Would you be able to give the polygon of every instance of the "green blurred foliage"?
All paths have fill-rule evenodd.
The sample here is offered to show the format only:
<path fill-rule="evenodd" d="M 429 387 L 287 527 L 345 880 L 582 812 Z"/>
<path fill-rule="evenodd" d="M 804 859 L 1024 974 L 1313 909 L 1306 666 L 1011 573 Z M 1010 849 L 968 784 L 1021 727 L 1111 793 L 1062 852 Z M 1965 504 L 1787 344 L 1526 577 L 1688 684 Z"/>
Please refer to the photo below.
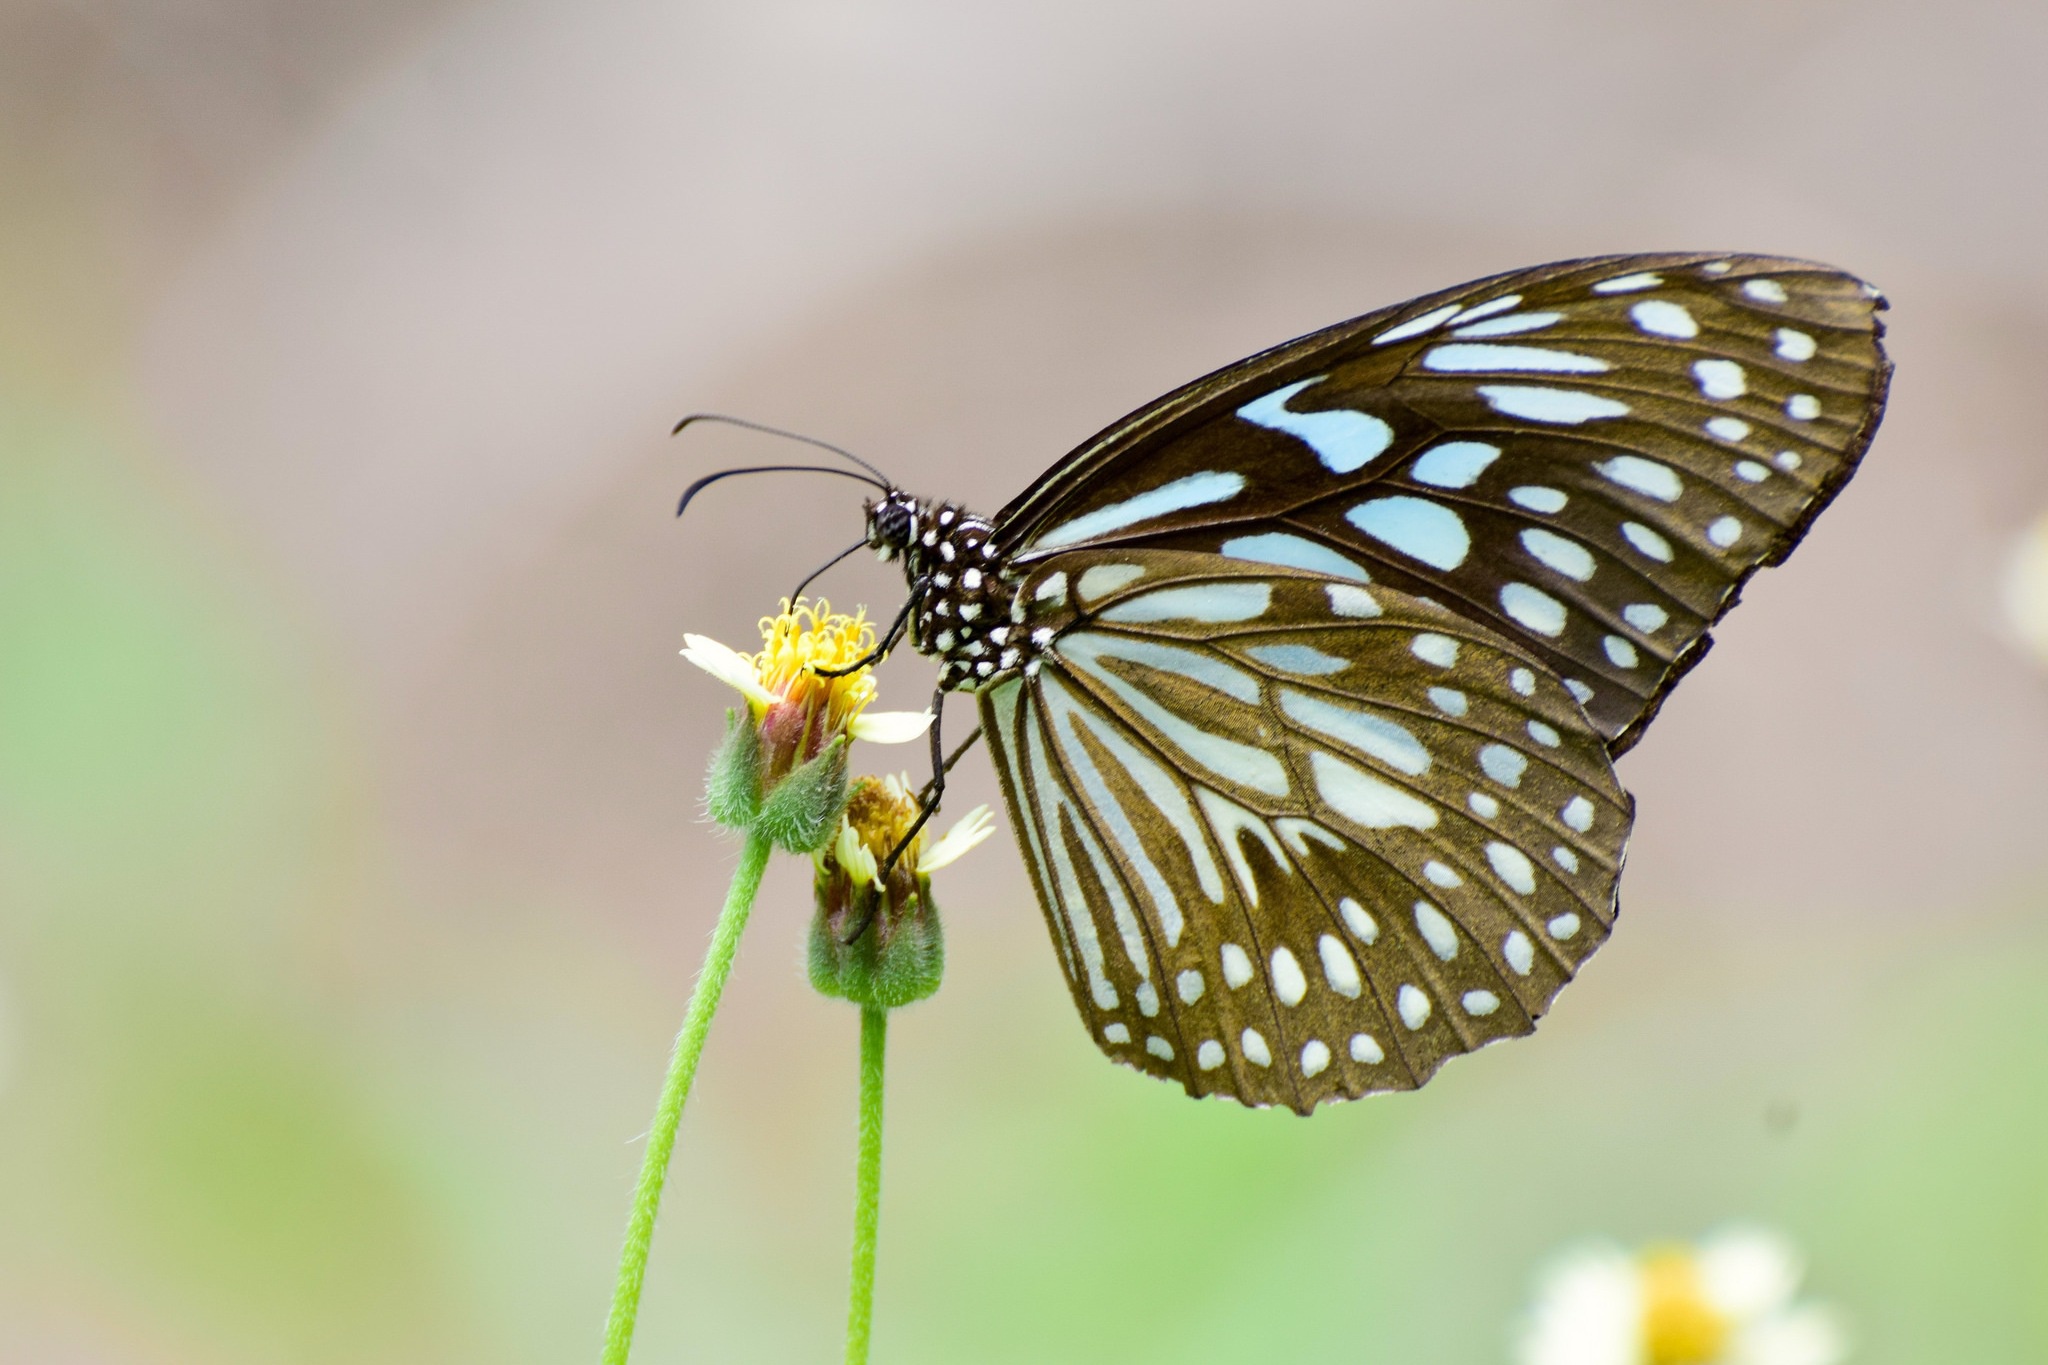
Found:
<path fill-rule="evenodd" d="M 414 906 L 392 888 L 355 700 L 256 559 L 131 439 L 20 404 L 0 410 L 0 1358 L 194 1362 L 561 1362 L 593 1351 L 637 1148 L 693 962 L 660 962 L 584 928 L 575 906 Z M 2048 1110 L 2048 944 L 2040 890 L 1865 926 L 1780 906 L 1751 952 L 1709 933 L 1714 907 L 1641 906 L 1538 1036 L 1454 1065 L 1424 1093 L 1328 1110 L 1310 1121 L 1201 1103 L 1102 1063 L 1076 1027 L 1029 904 L 975 904 L 973 875 L 940 874 L 955 946 L 945 991 L 900 1015 L 893 1040 L 877 1358 L 896 1362 L 1497 1361 L 1540 1259 L 1574 1236 L 1686 1236 L 1733 1217 L 1777 1224 L 1812 1253 L 1812 1290 L 1850 1315 L 1868 1365 L 2048 1359 L 2048 1173 L 2036 1155 Z M 768 890 L 795 908 L 758 917 L 690 1114 L 652 1269 L 639 1359 L 780 1362 L 836 1355 L 852 1159 L 855 1011 L 795 991 L 807 863 Z M 683 888 L 678 915 L 710 914 L 718 887 Z"/>

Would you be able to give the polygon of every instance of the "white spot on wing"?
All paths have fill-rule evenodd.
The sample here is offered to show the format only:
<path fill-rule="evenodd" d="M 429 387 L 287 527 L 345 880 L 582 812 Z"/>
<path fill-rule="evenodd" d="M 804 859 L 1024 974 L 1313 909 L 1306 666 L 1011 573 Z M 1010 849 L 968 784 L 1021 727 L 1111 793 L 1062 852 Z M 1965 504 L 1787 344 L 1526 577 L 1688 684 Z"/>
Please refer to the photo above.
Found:
<path fill-rule="evenodd" d="M 1411 1031 L 1420 1029 L 1428 1020 L 1431 1013 L 1431 1002 L 1427 995 L 1412 984 L 1402 984 L 1397 994 L 1397 1010 L 1404 1025 Z"/>
<path fill-rule="evenodd" d="M 1465 993 L 1461 998 L 1461 1004 L 1467 1013 L 1474 1016 L 1486 1016 L 1492 1014 L 1498 1010 L 1500 1003 L 1499 997 L 1494 992 L 1483 990 L 1473 990 Z"/>
<path fill-rule="evenodd" d="M 1759 301 L 1777 304 L 1782 304 L 1788 301 L 1787 292 L 1778 281 L 1766 278 L 1754 278 L 1743 282 L 1742 291 L 1746 296 Z"/>
<path fill-rule="evenodd" d="M 1372 1035 L 1361 1033 L 1352 1036 L 1349 1042 L 1349 1053 L 1354 1061 L 1365 1064 L 1377 1064 L 1384 1061 L 1384 1051 Z"/>
<path fill-rule="evenodd" d="M 1252 645 L 1245 652 L 1262 664 L 1302 676 L 1325 676 L 1342 671 L 1350 666 L 1350 660 L 1328 654 L 1311 646 L 1298 644 Z"/>
<path fill-rule="evenodd" d="M 1084 603 L 1091 604 L 1142 577 L 1146 571 L 1142 566 L 1127 564 L 1097 564 L 1084 571 L 1077 580 L 1076 589 Z"/>
<path fill-rule="evenodd" d="M 1244 475 L 1228 471 L 1206 471 L 1179 478 L 1158 488 L 1083 515 L 1048 530 L 1032 542 L 1032 548 L 1050 549 L 1075 544 L 1173 513 L 1229 500 L 1245 488 Z"/>
<path fill-rule="evenodd" d="M 1589 831 L 1593 823 L 1595 810 L 1591 802 L 1582 795 L 1572 797 L 1561 810 L 1560 815 L 1564 822 L 1571 828 L 1582 833 Z"/>
<path fill-rule="evenodd" d="M 1320 376 L 1284 387 L 1240 407 L 1235 414 L 1247 422 L 1296 437 L 1309 446 L 1328 470 L 1339 475 L 1354 472 L 1385 451 L 1393 440 L 1393 430 L 1385 421 L 1369 414 L 1347 409 L 1299 413 L 1286 407 L 1289 398 L 1327 377 Z"/>
<path fill-rule="evenodd" d="M 1558 312 L 1532 312 L 1511 315 L 1455 327 L 1451 334 L 1460 338 L 1494 337 L 1519 334 L 1544 329 L 1561 320 L 1564 315 Z M 1467 319 L 1476 316 L 1480 310 L 1472 309 L 1466 315 Z"/>
<path fill-rule="evenodd" d="M 1639 655 L 1633 643 L 1621 636 L 1610 634 L 1603 638 L 1603 649 L 1609 660 L 1619 668 L 1630 669 L 1636 667 L 1639 661 Z"/>
<path fill-rule="evenodd" d="M 1630 409 L 1626 403 L 1586 392 L 1562 388 L 1494 385 L 1479 385 L 1477 391 L 1494 410 L 1505 415 L 1558 425 L 1579 425 L 1589 421 L 1617 418 L 1628 415 Z"/>
<path fill-rule="evenodd" d="M 1219 1041 L 1211 1039 L 1202 1042 L 1198 1047 L 1196 1057 L 1198 1066 L 1205 1071 L 1215 1070 L 1225 1062 L 1225 1052 Z"/>
<path fill-rule="evenodd" d="M 1282 1004 L 1291 1007 L 1299 1005 L 1306 995 L 1307 981 L 1299 962 L 1288 948 L 1283 946 L 1275 949 L 1270 957 L 1271 977 L 1275 994 Z"/>
<path fill-rule="evenodd" d="M 1517 975 L 1528 976 L 1533 968 L 1534 960 L 1533 943 L 1522 930 L 1514 930 L 1507 935 L 1502 946 L 1503 955 L 1511 968 Z"/>
<path fill-rule="evenodd" d="M 1595 562 L 1591 553 L 1577 542 L 1543 529 L 1533 527 L 1522 530 L 1519 538 L 1526 551 L 1539 562 L 1563 576 L 1582 582 L 1589 580 L 1595 571 Z"/>
<path fill-rule="evenodd" d="M 1378 499 L 1352 507 L 1345 516 L 1355 527 L 1401 553 L 1440 570 L 1451 570 L 1462 564 L 1470 550 L 1470 536 L 1460 515 L 1448 506 L 1421 497 L 1395 496 Z"/>
<path fill-rule="evenodd" d="M 1442 687 L 1432 687 L 1427 690 L 1427 697 L 1441 712 L 1453 717 L 1463 717 L 1468 712 L 1468 699 L 1464 693 L 1454 689 Z"/>
<path fill-rule="evenodd" d="M 1651 272 L 1640 272 L 1612 278 L 1595 284 L 1591 288 L 1595 293 L 1608 294 L 1630 292 L 1656 287 L 1663 283 L 1661 276 Z"/>
<path fill-rule="evenodd" d="M 1494 781 L 1508 788 L 1518 787 L 1528 762 L 1527 757 L 1516 750 L 1505 745 L 1494 743 L 1482 747 L 1478 756 L 1482 771 Z"/>
<path fill-rule="evenodd" d="M 1708 527 L 1707 534 L 1709 541 L 1718 547 L 1724 549 L 1732 547 L 1741 537 L 1743 529 L 1742 523 L 1734 516 L 1725 516 L 1718 519 Z"/>
<path fill-rule="evenodd" d="M 1184 1005 L 1193 1005 L 1201 999 L 1205 991 L 1205 980 L 1198 970 L 1182 970 L 1176 977 L 1177 994 Z"/>
<path fill-rule="evenodd" d="M 1746 375 L 1738 363 L 1727 359 L 1713 358 L 1696 361 L 1692 367 L 1693 373 L 1703 394 L 1710 399 L 1728 400 L 1740 397 L 1746 392 Z"/>
<path fill-rule="evenodd" d="M 1269 532 L 1226 540 L 1219 551 L 1226 556 L 1248 561 L 1305 569 L 1364 582 L 1371 581 L 1364 568 L 1327 546 L 1304 537 L 1281 532 Z"/>
<path fill-rule="evenodd" d="M 1655 530 L 1636 522 L 1623 522 L 1620 528 L 1623 536 L 1636 550 L 1648 557 L 1664 563 L 1672 562 L 1673 552 L 1669 541 Z"/>
<path fill-rule="evenodd" d="M 1704 425 L 1708 433 L 1719 439 L 1730 442 L 1739 442 L 1747 437 L 1752 429 L 1749 423 L 1738 418 L 1723 416 L 1709 419 Z"/>
<path fill-rule="evenodd" d="M 1256 1029 L 1245 1028 L 1240 1037 L 1241 1051 L 1247 1061 L 1256 1066 L 1265 1067 L 1270 1065 L 1272 1058 L 1266 1041 Z"/>
<path fill-rule="evenodd" d="M 1424 632 L 1415 636 L 1410 647 L 1412 655 L 1423 661 L 1439 668 L 1450 668 L 1455 665 L 1459 650 L 1459 643 L 1450 637 L 1435 633 Z"/>
<path fill-rule="evenodd" d="M 1795 329 L 1781 328 L 1775 332 L 1776 340 L 1775 353 L 1782 358 L 1796 362 L 1803 362 L 1812 358 L 1817 352 L 1817 343 L 1811 335 Z"/>
<path fill-rule="evenodd" d="M 1500 297 L 1466 308 L 1460 316 L 1460 332 L 1465 324 L 1508 310 L 1518 305 L 1522 300 L 1522 295 L 1514 294 Z"/>
<path fill-rule="evenodd" d="M 1376 335 L 1374 339 L 1374 345 L 1382 345 L 1410 338 L 1428 332 L 1461 312 L 1461 305 L 1453 303 L 1425 313 Z"/>
<path fill-rule="evenodd" d="M 1170 1042 L 1164 1038 L 1157 1035 L 1150 1035 L 1147 1039 L 1145 1047 L 1148 1053 L 1164 1061 L 1172 1061 L 1174 1056 L 1174 1050 Z"/>
<path fill-rule="evenodd" d="M 1470 486 L 1501 454 L 1500 447 L 1475 441 L 1454 441 L 1438 445 L 1423 453 L 1410 468 L 1409 477 L 1417 482 L 1448 489 L 1462 489 Z"/>
<path fill-rule="evenodd" d="M 1323 934 L 1318 939 L 1318 952 L 1326 981 L 1333 992 L 1347 999 L 1358 999 L 1362 993 L 1362 982 L 1357 965 L 1341 941 L 1333 935 Z"/>
<path fill-rule="evenodd" d="M 1818 399 L 1810 394 L 1799 393 L 1791 395 L 1785 402 L 1785 411 L 1790 418 L 1800 421 L 1811 421 L 1820 415 L 1821 409 Z"/>
<path fill-rule="evenodd" d="M 1525 896 L 1533 894 L 1536 888 L 1533 866 L 1527 856 L 1513 846 L 1496 841 L 1487 843 L 1485 852 L 1489 862 L 1497 874 L 1516 892 Z"/>
<path fill-rule="evenodd" d="M 1103 1030 L 1103 1037 L 1108 1042 L 1119 1045 L 1128 1044 L 1130 1040 L 1129 1028 L 1121 1022 L 1114 1022 L 1105 1026 Z"/>
<path fill-rule="evenodd" d="M 1611 367 L 1596 357 L 1538 347 L 1457 342 L 1435 346 L 1424 357 L 1423 368 L 1438 372 L 1487 372 L 1520 371 L 1566 373 L 1604 373 Z"/>
<path fill-rule="evenodd" d="M 1332 611 L 1337 615 L 1355 618 L 1378 617 L 1383 611 L 1375 598 L 1363 588 L 1345 584 L 1327 584 L 1326 592 Z"/>
<path fill-rule="evenodd" d="M 1468 794 L 1467 803 L 1472 812 L 1484 819 L 1490 820 L 1496 818 L 1500 812 L 1499 802 L 1491 796 L 1479 791 Z"/>
<path fill-rule="evenodd" d="M 1453 960 L 1458 948 L 1457 934 L 1450 922 L 1437 908 L 1425 901 L 1417 901 L 1412 909 L 1417 929 L 1435 956 L 1444 963 Z"/>
<path fill-rule="evenodd" d="M 1551 937 L 1559 941 L 1567 941 L 1576 935 L 1581 927 L 1580 917 L 1574 913 L 1566 913 L 1552 919 L 1545 925 Z"/>
<path fill-rule="evenodd" d="M 1372 713 L 1337 704 L 1290 689 L 1280 689 L 1281 709 L 1288 717 L 1324 735 L 1348 745 L 1404 773 L 1415 776 L 1428 772 L 1432 760 L 1425 746 L 1407 728 Z"/>
<path fill-rule="evenodd" d="M 1635 455 L 1618 455 L 1593 466 L 1603 477 L 1620 486 L 1667 503 L 1675 502 L 1682 493 L 1682 484 L 1676 472 L 1667 465 Z"/>
<path fill-rule="evenodd" d="M 1226 984 L 1233 990 L 1240 989 L 1252 980 L 1253 968 L 1249 956 L 1241 946 L 1234 943 L 1224 943 L 1220 950 L 1220 962 Z"/>
<path fill-rule="evenodd" d="M 1434 806 L 1331 754 L 1317 751 L 1310 753 L 1311 770 L 1321 798 L 1334 810 L 1362 827 L 1374 829 L 1405 827 L 1420 829 L 1433 828 L 1439 819 Z"/>
<path fill-rule="evenodd" d="M 1306 1078 L 1312 1078 L 1318 1075 L 1328 1067 L 1331 1057 L 1328 1047 L 1321 1041 L 1312 1039 L 1303 1046 L 1300 1056 L 1300 1065 L 1302 1073 Z"/>
<path fill-rule="evenodd" d="M 1520 486 L 1510 490 L 1508 495 L 1511 501 L 1529 510 L 1545 514 L 1553 514 L 1562 510 L 1569 503 L 1568 495 L 1557 489 L 1544 486 Z"/>
<path fill-rule="evenodd" d="M 1102 620 L 1126 623 L 1142 623 L 1172 620 L 1188 620 L 1205 623 L 1226 623 L 1255 619 L 1269 609 L 1272 587 L 1267 583 L 1222 581 L 1151 590 L 1126 599 L 1102 613 Z"/>
<path fill-rule="evenodd" d="M 1645 603 L 1634 603 L 1624 607 L 1622 613 L 1624 620 L 1631 626 L 1645 634 L 1652 634 L 1661 629 L 1668 621 L 1668 613 L 1660 605 Z"/>
<path fill-rule="evenodd" d="M 1660 299 L 1640 301 L 1631 308 L 1630 315 L 1637 327 L 1645 333 L 1681 339 L 1691 339 L 1698 335 L 1699 327 L 1689 311 L 1678 303 Z"/>
<path fill-rule="evenodd" d="M 1525 627 L 1551 637 L 1561 635 L 1566 621 L 1566 608 L 1558 600 L 1528 584 L 1512 582 L 1500 589 L 1499 600 L 1508 615 Z"/>
<path fill-rule="evenodd" d="M 1377 923 L 1358 901 L 1349 897 L 1342 897 L 1339 902 L 1339 911 L 1346 925 L 1359 940 L 1369 946 L 1377 941 L 1379 930 Z"/>

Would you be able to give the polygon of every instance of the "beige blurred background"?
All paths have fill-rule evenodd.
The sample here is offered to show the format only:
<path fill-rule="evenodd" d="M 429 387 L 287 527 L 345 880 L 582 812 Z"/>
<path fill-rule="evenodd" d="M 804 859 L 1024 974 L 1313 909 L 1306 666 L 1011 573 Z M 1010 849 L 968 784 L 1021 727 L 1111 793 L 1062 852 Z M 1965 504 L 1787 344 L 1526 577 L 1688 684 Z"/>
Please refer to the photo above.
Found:
<path fill-rule="evenodd" d="M 696 472 L 781 451 L 738 433 L 664 434 L 685 410 L 730 410 L 853 446 L 912 489 L 993 509 L 1073 443 L 1166 388 L 1274 341 L 1424 290 L 1543 259 L 1621 250 L 1741 248 L 1835 261 L 1885 288 L 1897 374 L 1890 415 L 1863 471 L 1788 566 L 1764 575 L 1622 773 L 1641 803 L 1619 935 L 1534 1038 L 1457 1065 L 1428 1091 L 1297 1120 L 1201 1106 L 1101 1062 L 1072 1018 L 1012 847 L 997 840 L 946 884 L 951 979 L 895 1033 L 878 1357 L 926 1361 L 1499 1360 L 1534 1264 L 1572 1235 L 1689 1235 L 1731 1216 L 1778 1222 L 1812 1253 L 1815 1282 L 1858 1323 L 1859 1360 L 2034 1361 L 2048 1356 L 2048 1182 L 2031 1156 L 2048 1109 L 2048 681 L 1999 613 L 2011 547 L 2048 503 L 2041 411 L 2048 354 L 2048 10 L 2016 4 L 1794 3 L 798 3 L 0 2 L 0 1361 L 550 1361 L 592 1359 L 643 1126 L 733 850 L 700 819 L 700 773 L 726 697 L 675 657 L 686 628 L 739 645 L 801 574 L 859 533 L 858 500 L 840 480 L 735 480 L 678 525 L 673 498 Z M 854 1018 L 802 983 L 802 869 L 772 871 L 685 1125 L 644 1315 L 645 1360 L 834 1359 L 850 1193 Z M 836 605 L 893 609 L 901 582 L 859 563 L 826 580 Z M 912 657 L 886 668 L 884 704 L 916 705 L 931 670 Z M 958 806 L 996 798 L 985 765 L 969 761 Z"/>

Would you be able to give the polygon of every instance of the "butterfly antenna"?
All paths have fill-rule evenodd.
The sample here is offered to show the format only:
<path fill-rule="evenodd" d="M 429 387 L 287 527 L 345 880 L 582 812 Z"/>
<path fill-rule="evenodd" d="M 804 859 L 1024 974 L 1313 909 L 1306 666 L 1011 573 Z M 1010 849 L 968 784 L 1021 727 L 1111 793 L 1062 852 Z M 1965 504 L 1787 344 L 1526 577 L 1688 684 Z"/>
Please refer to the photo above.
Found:
<path fill-rule="evenodd" d="M 836 554 L 830 559 L 807 575 L 788 596 L 792 602 L 797 600 L 811 583 L 831 568 L 852 554 L 866 546 L 868 542 L 864 537 Z"/>
<path fill-rule="evenodd" d="M 798 442 L 833 453 L 853 463 L 873 476 L 885 490 L 894 488 L 894 483 L 876 467 L 853 453 L 830 443 L 790 431 L 727 415 L 712 413 L 694 413 L 682 418 L 672 430 L 672 435 L 678 434 L 693 423 L 712 422 L 729 425 Z"/>
<path fill-rule="evenodd" d="M 715 472 L 698 479 L 685 490 L 679 502 L 676 515 L 681 517 L 694 497 L 707 486 L 730 477 L 771 472 L 817 472 L 851 478 L 880 487 L 887 491 L 887 487 L 853 471 L 833 466 L 812 466 L 774 465 L 731 468 Z"/>

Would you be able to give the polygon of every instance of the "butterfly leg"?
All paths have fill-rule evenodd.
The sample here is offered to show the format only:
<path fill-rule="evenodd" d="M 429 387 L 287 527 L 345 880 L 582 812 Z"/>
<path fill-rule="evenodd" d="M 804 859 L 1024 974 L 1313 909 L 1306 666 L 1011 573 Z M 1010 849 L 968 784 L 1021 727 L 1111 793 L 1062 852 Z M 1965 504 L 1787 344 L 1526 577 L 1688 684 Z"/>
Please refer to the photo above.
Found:
<path fill-rule="evenodd" d="M 900 642 L 906 630 L 912 612 L 928 586 L 927 581 L 920 579 L 913 587 L 903 606 L 877 646 L 862 658 L 841 668 L 812 670 L 820 677 L 842 677 L 878 663 Z"/>
<path fill-rule="evenodd" d="M 865 932 L 879 907 L 882 891 L 901 858 L 939 806 L 945 786 L 945 773 L 979 736 L 980 727 L 956 750 L 951 759 L 944 757 L 941 723 L 946 692 L 943 688 L 935 690 L 931 706 L 933 721 L 929 731 L 932 778 L 920 794 L 920 810 L 914 821 L 881 863 L 874 880 L 872 897 L 866 911 L 852 930 L 841 941 L 851 945 Z"/>
<path fill-rule="evenodd" d="M 968 737 L 960 743 L 938 768 L 933 779 L 920 792 L 920 801 L 935 795 L 934 784 L 942 785 L 943 774 L 949 773 L 961 758 L 981 739 L 983 734 L 982 727 L 978 724 Z"/>

